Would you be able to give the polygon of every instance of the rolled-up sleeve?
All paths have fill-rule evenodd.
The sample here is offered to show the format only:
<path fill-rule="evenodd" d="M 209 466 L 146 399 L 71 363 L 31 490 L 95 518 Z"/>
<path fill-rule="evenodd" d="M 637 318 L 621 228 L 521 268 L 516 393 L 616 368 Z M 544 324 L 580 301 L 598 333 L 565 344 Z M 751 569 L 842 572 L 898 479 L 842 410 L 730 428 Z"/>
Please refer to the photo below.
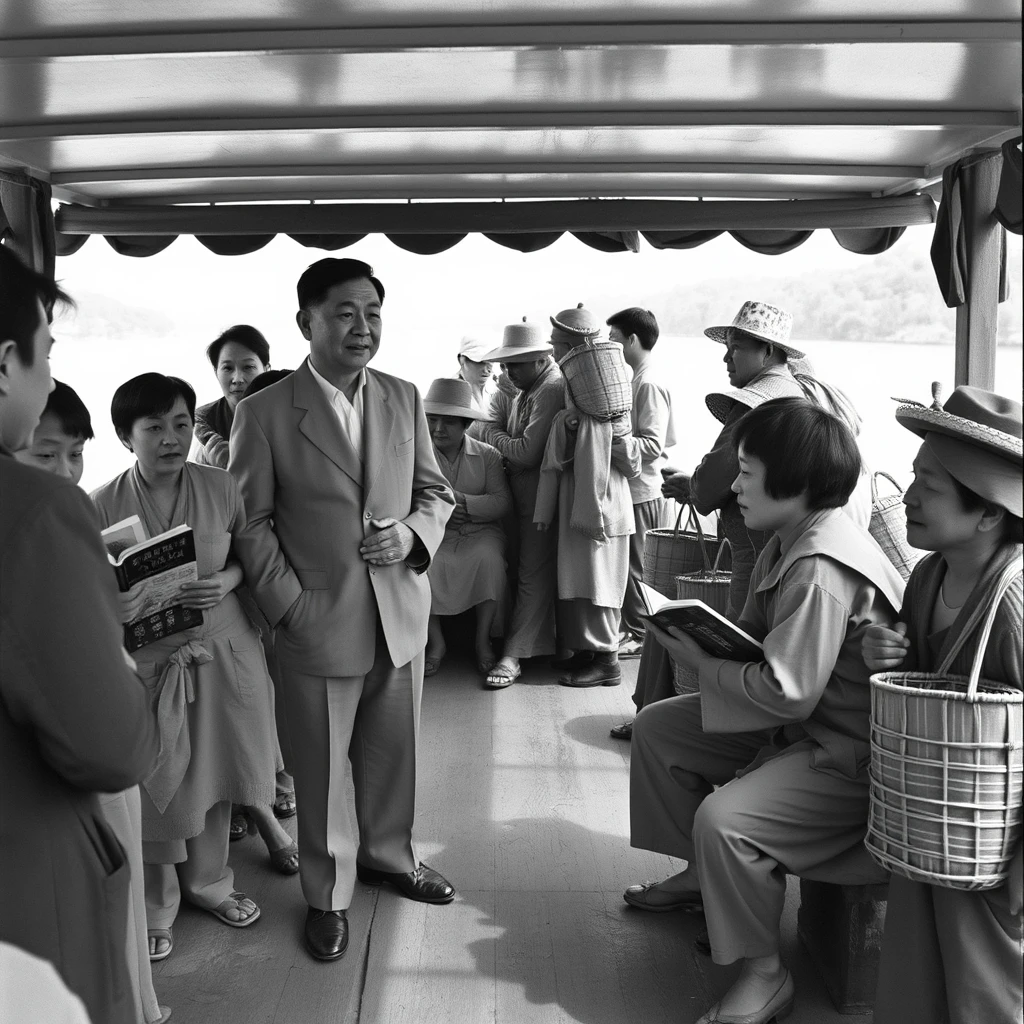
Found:
<path fill-rule="evenodd" d="M 850 607 L 813 582 L 787 586 L 780 597 L 772 628 L 764 638 L 764 661 L 744 663 L 706 658 L 700 670 L 700 689 L 704 729 L 708 732 L 732 733 L 765 729 L 806 720 L 817 705 L 833 673 L 848 627 Z"/>

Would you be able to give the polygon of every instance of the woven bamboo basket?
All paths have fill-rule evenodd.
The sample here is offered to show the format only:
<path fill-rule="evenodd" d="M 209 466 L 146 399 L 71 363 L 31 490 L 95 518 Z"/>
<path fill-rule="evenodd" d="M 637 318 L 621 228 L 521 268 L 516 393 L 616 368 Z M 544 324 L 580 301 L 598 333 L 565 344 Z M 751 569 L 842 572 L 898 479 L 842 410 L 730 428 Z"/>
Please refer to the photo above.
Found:
<path fill-rule="evenodd" d="M 579 344 L 560 360 L 559 365 L 567 384 L 572 401 L 584 414 L 601 421 L 609 421 L 632 410 L 632 390 L 626 364 L 619 344 L 607 341 Z"/>
<path fill-rule="evenodd" d="M 681 575 L 676 578 L 676 599 L 698 599 L 724 615 L 728 605 L 732 573 L 719 567 L 723 553 L 729 549 L 728 541 L 723 541 L 719 547 L 712 565 L 706 542 L 702 551 L 706 566 L 700 571 Z M 696 671 L 673 662 L 673 679 L 676 694 L 696 692 L 700 687 Z"/>
<path fill-rule="evenodd" d="M 1022 568 L 1019 560 L 1002 575 L 991 607 L 975 616 L 985 620 L 969 678 L 947 674 L 956 650 L 950 652 L 937 673 L 880 673 L 872 676 L 870 809 L 866 845 L 873 858 L 884 868 L 915 881 L 962 890 L 982 890 L 1000 885 L 1006 877 L 1009 863 L 1022 835 L 1022 784 L 1024 780 L 1024 696 L 1018 689 L 980 679 L 982 662 L 999 603 Z M 960 634 L 966 640 L 977 620 Z"/>
<path fill-rule="evenodd" d="M 893 565 L 906 581 L 923 553 L 911 547 L 906 541 L 906 514 L 902 499 L 903 490 L 892 476 L 882 471 L 877 471 L 872 475 L 871 486 L 872 506 L 869 531 Z M 896 494 L 879 497 L 877 481 L 880 476 L 890 481 L 896 489 Z"/>
<path fill-rule="evenodd" d="M 701 548 L 701 540 L 706 545 L 709 558 L 717 559 L 721 541 L 716 537 L 709 537 L 705 534 L 695 511 L 691 505 L 681 504 L 674 527 L 652 529 L 647 532 L 644 543 L 643 582 L 671 600 L 677 597 L 676 580 L 680 575 L 702 571 L 705 567 L 705 561 Z M 731 551 L 722 560 L 722 568 L 731 568 Z M 684 526 L 683 515 L 689 510 Z"/>

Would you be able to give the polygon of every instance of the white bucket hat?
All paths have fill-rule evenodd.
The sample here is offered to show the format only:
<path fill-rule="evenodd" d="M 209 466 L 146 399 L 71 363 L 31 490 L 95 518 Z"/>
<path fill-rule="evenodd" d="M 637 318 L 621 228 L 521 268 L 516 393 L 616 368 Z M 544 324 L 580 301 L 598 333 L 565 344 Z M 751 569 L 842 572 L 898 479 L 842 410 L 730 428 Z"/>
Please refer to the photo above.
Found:
<path fill-rule="evenodd" d="M 707 337 L 722 344 L 727 344 L 730 334 L 734 329 L 740 331 L 760 341 L 770 344 L 784 352 L 791 359 L 805 358 L 805 353 L 789 344 L 793 320 L 792 314 L 782 309 L 759 301 L 749 300 L 744 302 L 731 325 L 709 327 L 703 332 Z"/>
<path fill-rule="evenodd" d="M 481 363 L 488 361 L 488 354 L 493 348 L 492 344 L 472 336 L 464 336 L 461 341 L 458 350 L 458 355 L 466 358 L 473 362 Z"/>

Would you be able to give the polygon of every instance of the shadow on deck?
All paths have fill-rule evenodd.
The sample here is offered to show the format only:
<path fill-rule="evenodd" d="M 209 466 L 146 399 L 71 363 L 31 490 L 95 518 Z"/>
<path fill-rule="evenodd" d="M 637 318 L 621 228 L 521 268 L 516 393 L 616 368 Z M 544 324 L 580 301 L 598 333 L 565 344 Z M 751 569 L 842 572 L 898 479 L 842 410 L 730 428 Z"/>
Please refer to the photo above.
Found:
<path fill-rule="evenodd" d="M 184 908 L 175 926 L 175 953 L 153 971 L 160 1001 L 173 1007 L 175 1024 L 560 1024 L 691 1024 L 732 980 L 736 967 L 718 968 L 692 948 L 701 919 L 677 914 L 654 915 L 631 910 L 620 897 L 629 883 L 666 876 L 680 867 L 670 858 L 631 849 L 628 843 L 628 744 L 608 738 L 608 728 L 631 716 L 636 661 L 624 662 L 624 686 L 579 691 L 557 686 L 549 668 L 527 669 L 522 680 L 506 691 L 485 692 L 468 661 L 453 657 L 425 686 L 420 741 L 417 833 L 420 856 L 452 881 L 460 895 L 449 907 L 429 907 L 359 885 L 350 912 L 351 942 L 345 958 L 337 964 L 317 964 L 300 947 L 305 908 L 297 880 L 272 873 L 261 840 L 252 837 L 231 846 L 237 885 L 261 904 L 262 918 L 250 929 L 229 930 L 195 908 Z M 784 954 L 797 979 L 798 997 L 790 1024 L 867 1024 L 869 1016 L 842 1016 L 835 1011 L 796 937 L 796 890 L 793 879 L 784 919 Z"/>

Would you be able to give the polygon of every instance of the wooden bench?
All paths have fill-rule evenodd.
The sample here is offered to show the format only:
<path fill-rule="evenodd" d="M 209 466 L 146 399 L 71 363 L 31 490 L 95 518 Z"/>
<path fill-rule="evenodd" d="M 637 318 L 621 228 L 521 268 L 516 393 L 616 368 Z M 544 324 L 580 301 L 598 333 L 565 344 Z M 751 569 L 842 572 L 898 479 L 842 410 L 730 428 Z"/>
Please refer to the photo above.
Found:
<path fill-rule="evenodd" d="M 886 908 L 888 875 L 870 859 L 866 849 L 858 847 L 825 870 L 815 872 L 815 879 L 800 878 L 801 900 L 797 920 L 799 937 L 820 975 L 837 1010 L 844 1014 L 856 1014 L 870 1011 L 874 1001 Z"/>

